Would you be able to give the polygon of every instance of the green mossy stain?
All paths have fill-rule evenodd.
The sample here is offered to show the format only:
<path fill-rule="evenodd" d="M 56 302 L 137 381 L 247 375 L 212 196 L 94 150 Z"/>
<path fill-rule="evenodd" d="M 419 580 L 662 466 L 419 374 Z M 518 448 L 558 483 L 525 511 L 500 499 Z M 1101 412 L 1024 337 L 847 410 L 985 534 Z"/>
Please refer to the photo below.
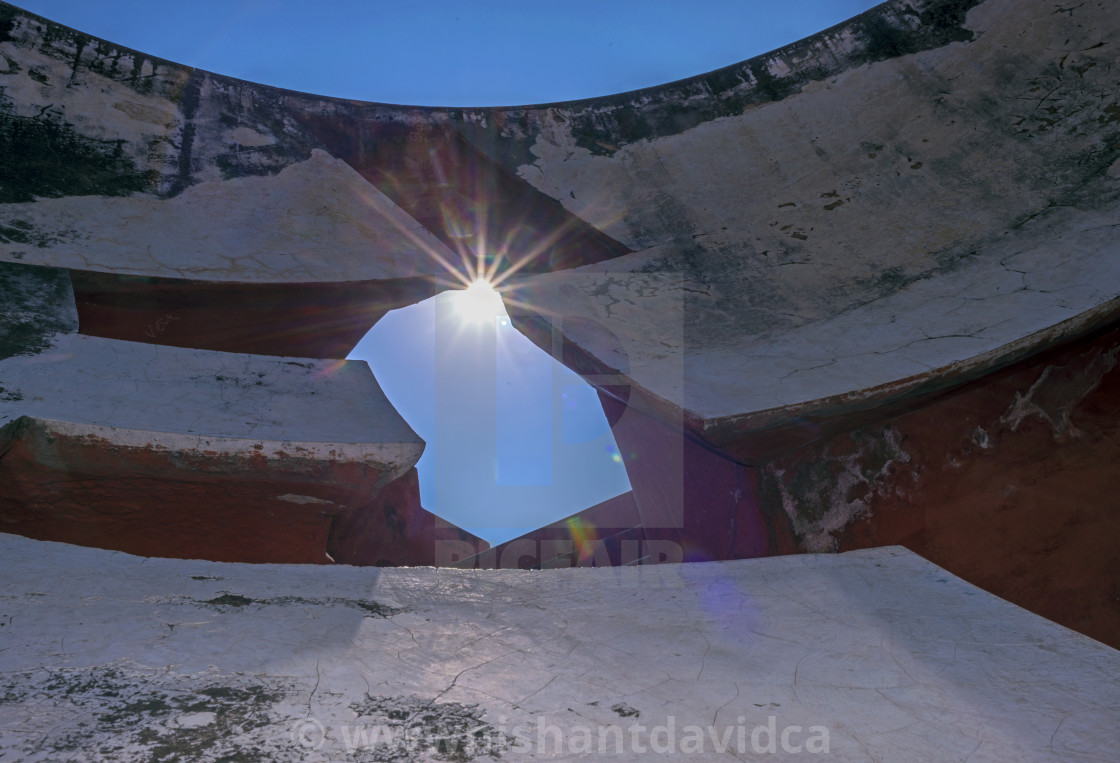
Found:
<path fill-rule="evenodd" d="M 0 6 L 0 43 L 12 40 L 11 33 L 15 26 L 15 20 L 18 10 L 10 6 Z"/>
<path fill-rule="evenodd" d="M 29 222 L 22 220 L 12 220 L 8 226 L 0 225 L 0 242 L 28 244 L 32 243 L 33 237 L 33 227 Z"/>
<path fill-rule="evenodd" d="M 394 535 L 403 538 L 405 533 L 406 523 L 399 513 L 392 504 L 386 503 L 383 509 L 386 525 Z"/>
<path fill-rule="evenodd" d="M 41 699 L 45 693 L 55 705 L 90 719 L 66 726 L 51 736 L 29 742 L 24 749 L 33 759 L 71 759 L 77 750 L 84 761 L 267 761 L 290 758 L 292 744 L 288 732 L 292 720 L 278 706 L 291 693 L 292 685 L 227 685 L 234 677 L 221 678 L 201 684 L 171 671 L 157 675 L 116 668 L 96 667 L 52 671 L 45 681 L 39 682 L 37 671 L 0 676 L 0 701 L 21 702 L 31 695 Z M 209 722 L 194 726 L 178 724 L 181 717 L 201 713 L 210 714 Z"/>
<path fill-rule="evenodd" d="M 0 155 L 5 158 L 0 164 L 0 203 L 22 203 L 34 201 L 36 197 L 57 197 L 83 195 L 123 196 L 154 189 L 157 172 L 140 170 L 124 150 L 124 140 L 100 140 L 81 135 L 57 116 L 45 111 L 36 117 L 22 117 L 4 108 L 0 113 Z"/>
<path fill-rule="evenodd" d="M 911 54 L 956 42 L 970 42 L 974 37 L 973 33 L 963 27 L 968 11 L 982 0 L 942 0 L 928 4 L 926 9 L 917 14 L 920 22 L 918 29 L 912 30 L 894 25 L 884 16 L 865 15 L 862 25 L 862 32 L 864 36 L 866 61 L 874 62 Z"/>
<path fill-rule="evenodd" d="M 216 156 L 213 160 L 226 180 L 249 176 L 266 176 L 275 175 L 295 161 L 303 160 L 307 158 L 286 145 L 277 144 L 269 146 L 254 147 L 248 150 L 242 149 L 232 150 Z"/>
<path fill-rule="evenodd" d="M 1111 104 L 1103 108 L 1102 113 L 1098 119 L 1101 124 L 1108 124 L 1118 122 L 1120 122 L 1120 105 L 1115 104 Z"/>
<path fill-rule="evenodd" d="M 787 489 L 796 502 L 799 512 L 803 517 L 812 521 L 820 521 L 832 507 L 826 498 L 835 485 L 837 474 L 836 464 L 823 460 L 814 462 L 799 463 L 788 480 Z"/>
<path fill-rule="evenodd" d="M 221 608 L 230 607 L 239 608 L 252 605 L 267 606 L 342 606 L 361 611 L 369 617 L 389 618 L 406 610 L 378 603 L 372 600 L 350 599 L 339 597 L 330 597 L 312 598 L 293 596 L 283 596 L 264 599 L 253 599 L 236 594 L 226 593 L 211 599 L 196 602 L 198 603 Z"/>
<path fill-rule="evenodd" d="M 213 598 L 202 603 L 218 606 L 239 607 L 247 606 L 256 602 L 253 599 L 234 594 L 223 594 L 223 595 Z"/>
<path fill-rule="evenodd" d="M 47 350 L 56 334 L 77 332 L 78 326 L 73 294 L 67 270 L 0 262 L 0 359 L 21 355 L 35 355 Z"/>
<path fill-rule="evenodd" d="M 183 89 L 179 103 L 181 113 L 186 122 L 183 126 L 181 135 L 178 162 L 178 170 L 169 190 L 169 196 L 175 196 L 179 194 L 192 184 L 192 176 L 194 169 L 194 144 L 197 131 L 197 127 L 193 121 L 197 113 L 201 97 L 201 82 L 197 76 L 193 76 Z"/>

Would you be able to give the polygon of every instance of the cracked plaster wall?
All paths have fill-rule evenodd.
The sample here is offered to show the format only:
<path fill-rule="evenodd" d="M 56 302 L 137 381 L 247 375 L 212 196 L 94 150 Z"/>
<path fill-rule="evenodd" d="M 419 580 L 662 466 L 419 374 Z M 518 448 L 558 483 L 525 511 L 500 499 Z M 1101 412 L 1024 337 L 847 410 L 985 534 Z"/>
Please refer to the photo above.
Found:
<path fill-rule="evenodd" d="M 1120 534 L 1120 476 L 1115 467 L 1120 459 L 1120 375 L 1116 372 L 1120 335 L 1114 329 L 1065 346 L 970 383 L 929 403 L 874 425 L 824 439 L 762 466 L 759 497 L 769 509 L 789 515 L 802 551 L 830 551 L 900 543 L 993 593 L 1120 648 L 1120 608 L 1117 584 L 1120 568 L 1114 545 Z"/>

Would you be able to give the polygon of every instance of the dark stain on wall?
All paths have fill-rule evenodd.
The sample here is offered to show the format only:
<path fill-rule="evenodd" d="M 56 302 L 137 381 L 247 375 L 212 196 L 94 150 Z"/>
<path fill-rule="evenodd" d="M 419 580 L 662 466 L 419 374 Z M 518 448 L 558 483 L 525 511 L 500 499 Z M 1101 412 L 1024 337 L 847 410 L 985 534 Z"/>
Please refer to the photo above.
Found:
<path fill-rule="evenodd" d="M 568 110 L 577 144 L 598 155 L 610 156 L 623 145 L 643 139 L 674 135 L 713 119 L 741 114 L 747 107 L 780 100 L 799 93 L 807 84 L 834 76 L 842 71 L 870 63 L 972 40 L 974 34 L 963 27 L 968 11 L 983 0 L 936 0 L 914 4 L 888 3 L 870 10 L 851 21 L 863 44 L 855 50 L 844 52 L 833 48 L 833 30 L 828 30 L 769 54 L 676 83 L 595 100 L 593 105 L 575 101 Z M 770 62 L 798 62 L 789 73 L 778 76 L 770 72 Z"/>
<path fill-rule="evenodd" d="M 0 203 L 20 203 L 34 201 L 37 196 L 54 198 L 71 195 L 125 196 L 153 188 L 156 178 L 154 171 L 140 170 L 125 151 L 123 140 L 101 140 L 81 135 L 57 115 L 44 108 L 38 115 L 31 117 L 18 116 L 7 102 L 0 101 L 0 155 L 5 159 L 0 164 Z"/>
<path fill-rule="evenodd" d="M 273 175 L 293 164 L 307 160 L 319 143 L 287 114 L 284 92 L 208 75 L 207 104 L 208 113 L 202 122 L 210 132 L 199 137 L 202 143 L 213 149 L 221 147 L 221 151 L 213 156 L 213 161 L 226 180 L 240 177 Z M 246 128 L 276 141 L 271 144 L 244 146 L 233 137 L 237 128 Z"/>
<path fill-rule="evenodd" d="M 49 348 L 54 334 L 75 332 L 79 326 L 68 272 L 63 269 L 15 264 L 0 262 L 0 313 L 5 317 L 0 323 L 0 359 L 21 355 L 36 355 Z M 7 395 L 17 394 L 8 390 Z"/>
<path fill-rule="evenodd" d="M 6 7 L 0 10 L 0 31 L 7 25 L 7 29 L 0 41 L 10 40 L 21 46 L 33 46 L 42 54 L 68 64 L 71 69 L 71 79 L 76 79 L 82 69 L 113 79 L 127 85 L 139 93 L 146 94 L 153 92 L 156 82 L 162 78 L 161 67 L 165 72 L 177 68 L 192 70 L 94 37 L 17 8 Z M 30 33 L 20 34 L 17 18 L 21 19 L 24 27 L 34 27 Z M 131 65 L 126 72 L 121 66 L 122 59 L 131 59 Z M 144 73 L 145 63 L 152 65 L 148 74 Z M 164 93 L 174 100 L 174 92 Z"/>
<path fill-rule="evenodd" d="M 869 13 L 860 17 L 865 47 L 865 62 L 879 61 L 910 54 L 956 42 L 970 42 L 975 35 L 963 27 L 968 10 L 979 4 L 979 0 L 941 0 L 929 4 L 925 10 L 918 12 L 904 7 L 902 14 L 916 16 L 921 25 L 915 30 L 903 27 L 888 16 Z"/>
<path fill-rule="evenodd" d="M 9 6 L 0 7 L 0 42 L 6 42 L 12 39 L 10 35 L 15 26 L 15 17 L 18 11 L 14 8 Z"/>
<path fill-rule="evenodd" d="M 177 172 L 167 195 L 174 197 L 191 185 L 193 145 L 197 128 L 193 121 L 197 114 L 199 105 L 201 84 L 198 77 L 192 76 L 183 91 L 179 106 L 185 122 L 182 128 L 180 139 Z"/>

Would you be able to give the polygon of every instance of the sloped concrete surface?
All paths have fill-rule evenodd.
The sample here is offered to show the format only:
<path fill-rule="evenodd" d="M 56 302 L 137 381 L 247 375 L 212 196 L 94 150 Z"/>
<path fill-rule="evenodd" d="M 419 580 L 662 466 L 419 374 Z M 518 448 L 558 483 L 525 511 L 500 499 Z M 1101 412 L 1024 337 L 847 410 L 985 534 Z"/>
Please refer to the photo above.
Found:
<path fill-rule="evenodd" d="M 627 108 L 647 112 L 670 109 L 674 86 L 604 99 L 600 112 L 605 145 L 591 146 L 584 135 L 591 102 L 534 111 L 540 128 L 518 175 L 635 251 L 579 270 L 598 274 L 575 281 L 564 272 L 535 276 L 510 294 L 531 313 L 582 318 L 608 329 L 625 344 L 630 378 L 661 406 L 681 412 L 714 447 L 728 447 L 719 426 L 757 430 L 819 410 L 835 417 L 874 398 L 902 394 L 934 376 L 949 384 L 980 375 L 1027 348 L 1043 348 L 1116 317 L 1120 272 L 1116 233 L 1120 224 L 1120 150 L 1114 41 L 1120 33 L 1120 14 L 1113 3 L 1095 1 L 1068 7 L 1031 0 L 926 3 L 924 12 L 889 2 L 853 21 L 743 65 L 725 74 L 735 87 L 705 96 L 696 77 L 692 99 L 673 103 L 685 115 L 753 91 L 759 98 L 736 112 L 663 134 L 636 135 L 616 117 Z M 899 46 L 891 57 L 840 65 L 868 44 L 868 28 L 886 20 L 900 36 L 909 27 L 926 29 L 936 15 L 958 20 L 957 35 L 929 48 Z M 574 332 L 567 337 L 608 369 L 619 369 L 607 346 Z M 1083 324 L 1054 328 L 1084 314 Z M 765 71 L 783 87 L 767 88 Z"/>
<path fill-rule="evenodd" d="M 530 572 L 248 565 L 153 559 L 0 535 L 0 752 L 6 760 L 150 760 L 155 758 L 278 760 L 626 760 L 673 755 L 683 760 L 757 760 L 791 756 L 850 761 L 1112 761 L 1120 739 L 1114 710 L 1120 698 L 1120 653 L 988 595 L 901 548 L 688 565 Z M 600 729 L 608 747 L 598 752 Z"/>
<path fill-rule="evenodd" d="M 346 164 L 316 148 L 306 161 L 295 163 L 271 177 L 249 177 L 203 182 L 166 201 L 145 194 L 126 197 L 83 196 L 0 206 L 1 225 L 13 232 L 57 227 L 64 231 L 46 240 L 29 233 L 30 241 L 16 239 L 0 244 L 0 259 L 98 272 L 242 282 L 316 282 L 359 281 L 408 275 L 446 273 L 440 263 L 455 259 L 452 252 Z"/>
<path fill-rule="evenodd" d="M 425 446 L 383 394 L 366 362 L 279 358 L 185 349 L 68 334 L 57 337 L 50 350 L 31 357 L 21 356 L 0 361 L 0 378 L 12 399 L 0 402 L 0 425 L 23 415 L 72 423 L 72 428 L 97 429 L 119 444 L 244 454 L 258 451 L 270 459 L 287 447 L 320 458 L 367 462 L 392 473 L 394 479 L 415 464 Z"/>
<path fill-rule="evenodd" d="M 635 273 L 623 270 L 627 257 L 571 272 L 521 278 L 507 290 L 511 298 L 563 323 L 574 318 L 599 328 L 587 334 L 570 328 L 565 336 L 610 369 L 625 368 L 630 381 L 650 394 L 649 412 L 680 410 L 700 431 L 719 442 L 719 426 L 762 428 L 816 409 L 842 409 L 846 399 L 855 410 L 869 399 L 899 397 L 937 378 L 947 386 L 977 376 L 1038 345 L 1047 346 L 1109 322 L 1120 308 L 1120 223 L 1111 215 L 1082 220 L 1083 230 L 1052 231 L 1040 241 L 1015 235 L 937 279 L 920 279 L 903 289 L 839 314 L 782 331 L 696 336 L 694 322 L 702 319 L 692 296 L 704 288 L 684 273 Z"/>

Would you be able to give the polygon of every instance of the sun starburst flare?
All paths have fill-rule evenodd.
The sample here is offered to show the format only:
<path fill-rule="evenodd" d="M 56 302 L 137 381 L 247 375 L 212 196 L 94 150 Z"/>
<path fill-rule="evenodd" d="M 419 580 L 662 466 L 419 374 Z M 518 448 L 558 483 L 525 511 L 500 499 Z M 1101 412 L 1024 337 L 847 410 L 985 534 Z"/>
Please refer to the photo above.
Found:
<path fill-rule="evenodd" d="M 477 278 L 466 288 L 455 293 L 455 310 L 461 320 L 467 323 L 476 324 L 493 321 L 496 317 L 505 314 L 501 296 L 486 278 Z"/>

